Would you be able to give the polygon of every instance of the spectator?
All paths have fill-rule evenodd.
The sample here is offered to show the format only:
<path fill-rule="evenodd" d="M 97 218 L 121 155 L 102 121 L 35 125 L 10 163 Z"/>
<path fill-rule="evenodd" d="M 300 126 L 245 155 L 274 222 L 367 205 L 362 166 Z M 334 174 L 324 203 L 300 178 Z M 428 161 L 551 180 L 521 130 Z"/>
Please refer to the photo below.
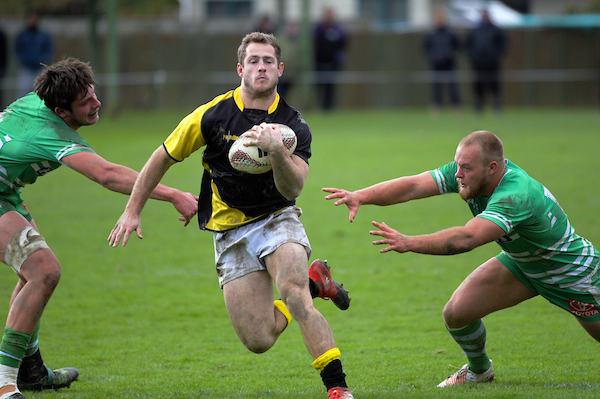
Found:
<path fill-rule="evenodd" d="M 284 65 L 284 70 L 283 74 L 279 80 L 277 91 L 281 97 L 287 99 L 289 96 L 290 90 L 296 85 L 301 73 L 301 53 L 299 35 L 299 28 L 298 23 L 293 21 L 285 24 L 285 31 L 282 35 L 278 36 L 278 41 L 282 48 L 286 49 L 285 56 L 283 59 Z"/>
<path fill-rule="evenodd" d="M 4 109 L 6 105 L 4 102 L 5 100 L 3 81 L 5 75 L 8 62 L 8 48 L 6 35 L 4 31 L 0 28 L 0 111 Z"/>
<path fill-rule="evenodd" d="M 435 30 L 427 35 L 424 42 L 424 50 L 433 72 L 432 77 L 432 110 L 435 114 L 439 113 L 443 103 L 442 88 L 445 83 L 449 89 L 450 101 L 455 109 L 459 110 L 461 105 L 461 101 L 456 82 L 455 70 L 457 54 L 460 48 L 460 42 L 458 36 L 448 28 L 445 14 L 441 11 L 437 11 L 434 15 Z"/>
<path fill-rule="evenodd" d="M 488 91 L 492 95 L 494 108 L 497 113 L 501 112 L 501 99 L 500 76 L 501 61 L 506 49 L 507 40 L 504 32 L 491 22 L 488 11 L 484 9 L 481 14 L 481 23 L 475 28 L 469 32 L 466 41 L 466 50 L 471 62 L 474 73 L 474 79 L 475 111 L 480 114 L 483 109 L 485 96 Z"/>
<path fill-rule="evenodd" d="M 52 40 L 49 34 L 39 29 L 38 24 L 39 17 L 37 13 L 33 12 L 27 15 L 26 24 L 25 28 L 17 35 L 15 46 L 15 51 L 19 65 L 18 90 L 18 96 L 19 98 L 24 96 L 33 90 L 33 83 L 43 68 L 43 64 L 49 64 L 53 56 L 53 47 Z"/>
<path fill-rule="evenodd" d="M 335 86 L 336 72 L 340 70 L 344 63 L 345 59 L 345 51 L 347 43 L 346 33 L 336 22 L 334 10 L 328 7 L 324 9 L 323 18 L 321 22 L 315 27 L 314 36 L 315 66 L 318 73 L 317 78 L 317 88 L 319 103 L 322 109 L 328 111 L 334 107 L 335 97 Z"/>
<path fill-rule="evenodd" d="M 263 15 L 260 21 L 258 26 L 256 27 L 255 31 L 268 34 L 274 34 L 276 30 L 276 26 L 272 21 L 269 15 L 265 14 L 266 15 Z"/>

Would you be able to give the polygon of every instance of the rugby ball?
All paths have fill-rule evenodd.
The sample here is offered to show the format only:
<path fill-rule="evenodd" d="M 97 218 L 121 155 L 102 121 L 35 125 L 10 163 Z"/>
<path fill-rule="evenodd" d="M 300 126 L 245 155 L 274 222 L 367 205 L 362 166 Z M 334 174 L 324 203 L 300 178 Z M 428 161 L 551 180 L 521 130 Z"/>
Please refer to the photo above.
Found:
<path fill-rule="evenodd" d="M 243 144 L 250 140 L 247 134 L 250 132 L 245 132 L 234 142 L 228 153 L 229 161 L 233 168 L 239 171 L 251 174 L 259 174 L 268 172 L 271 168 L 271 161 L 268 153 L 263 151 L 255 145 L 246 146 Z M 280 129 L 284 146 L 290 156 L 295 149 L 297 144 L 297 138 L 295 132 L 289 127 L 283 124 L 279 124 Z"/>

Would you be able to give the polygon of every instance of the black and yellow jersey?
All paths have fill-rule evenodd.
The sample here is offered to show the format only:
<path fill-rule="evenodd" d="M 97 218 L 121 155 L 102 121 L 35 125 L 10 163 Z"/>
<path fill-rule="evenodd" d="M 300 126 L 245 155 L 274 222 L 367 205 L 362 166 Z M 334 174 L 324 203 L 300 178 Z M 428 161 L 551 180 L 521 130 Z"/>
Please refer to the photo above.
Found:
<path fill-rule="evenodd" d="M 282 196 L 275 187 L 272 171 L 257 175 L 244 173 L 233 169 L 228 160 L 228 153 L 233 143 L 240 135 L 263 122 L 284 124 L 293 129 L 297 137 L 297 146 L 294 153 L 308 163 L 311 153 L 311 131 L 301 114 L 278 95 L 268 111 L 244 108 L 239 87 L 199 107 L 183 119 L 163 144 L 166 151 L 175 161 L 182 161 L 198 149 L 205 147 L 202 160 L 204 168 L 199 204 L 198 218 L 201 230 L 224 231 L 258 220 L 295 203 Z"/>

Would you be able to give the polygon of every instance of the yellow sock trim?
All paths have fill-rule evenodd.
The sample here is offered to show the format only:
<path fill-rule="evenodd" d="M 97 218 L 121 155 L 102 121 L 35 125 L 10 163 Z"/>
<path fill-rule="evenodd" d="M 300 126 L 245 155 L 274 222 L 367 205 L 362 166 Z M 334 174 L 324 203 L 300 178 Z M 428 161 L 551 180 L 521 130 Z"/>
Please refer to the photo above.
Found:
<path fill-rule="evenodd" d="M 275 300 L 274 303 L 275 308 L 283 314 L 287 320 L 287 325 L 289 325 L 292 320 L 292 317 L 284 302 L 281 300 Z"/>
<path fill-rule="evenodd" d="M 341 355 L 339 348 L 334 348 L 329 350 L 319 357 L 312 363 L 312 367 L 318 370 L 322 370 L 331 362 L 336 359 L 340 359 Z"/>

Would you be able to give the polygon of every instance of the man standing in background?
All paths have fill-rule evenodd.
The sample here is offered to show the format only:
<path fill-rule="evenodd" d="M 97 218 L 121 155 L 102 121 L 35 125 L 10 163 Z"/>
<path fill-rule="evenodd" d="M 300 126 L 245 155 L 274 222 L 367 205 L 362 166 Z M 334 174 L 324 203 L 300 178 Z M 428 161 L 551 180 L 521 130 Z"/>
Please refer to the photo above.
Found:
<path fill-rule="evenodd" d="M 474 73 L 474 79 L 473 86 L 475 98 L 475 113 L 482 113 L 486 93 L 489 92 L 493 98 L 493 106 L 496 113 L 500 113 L 502 108 L 501 99 L 500 74 L 501 62 L 505 52 L 507 44 L 507 39 L 504 32 L 498 27 L 491 22 L 488 11 L 484 9 L 481 14 L 481 22 L 477 27 L 470 31 L 467 37 L 465 45 Z"/>
<path fill-rule="evenodd" d="M 314 32 L 315 65 L 317 73 L 317 89 L 319 106 L 325 111 L 333 109 L 335 101 L 335 84 L 336 72 L 340 70 L 344 63 L 345 59 L 345 52 L 347 41 L 346 33 L 337 23 L 335 19 L 335 14 L 333 8 L 325 8 L 322 22 L 317 25 Z"/>
<path fill-rule="evenodd" d="M 461 100 L 457 89 L 455 73 L 456 59 L 457 54 L 460 48 L 460 42 L 457 35 L 448 28 L 445 14 L 438 10 L 434 15 L 435 30 L 428 34 L 425 39 L 424 45 L 424 49 L 432 70 L 432 113 L 438 114 L 443 103 L 442 94 L 442 86 L 446 83 L 448 88 L 451 102 L 455 110 L 459 110 L 461 105 Z"/>
<path fill-rule="evenodd" d="M 18 34 L 15 44 L 15 52 L 19 66 L 18 77 L 18 97 L 20 98 L 32 91 L 34 82 L 37 77 L 43 68 L 43 64 L 48 64 L 52 61 L 53 53 L 53 45 L 52 40 L 49 34 L 39 29 L 38 24 L 39 17 L 37 13 L 32 12 L 27 15 L 25 28 Z"/>

